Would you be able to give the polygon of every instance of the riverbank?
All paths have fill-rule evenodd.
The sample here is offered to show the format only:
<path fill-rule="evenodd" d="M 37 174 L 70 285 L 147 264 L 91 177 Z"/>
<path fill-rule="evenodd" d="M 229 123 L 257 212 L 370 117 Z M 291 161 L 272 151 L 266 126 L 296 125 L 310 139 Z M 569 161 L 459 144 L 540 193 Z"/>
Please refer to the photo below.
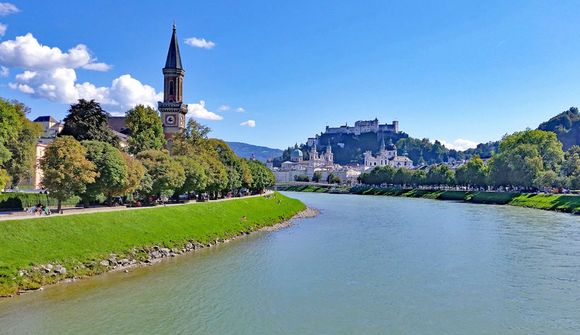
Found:
<path fill-rule="evenodd" d="M 48 217 L 0 222 L 0 296 L 10 296 L 24 291 L 38 289 L 45 285 L 95 275 L 109 271 L 125 269 L 129 267 L 153 263 L 162 259 L 220 243 L 261 230 L 285 226 L 289 220 L 297 215 L 315 214 L 308 211 L 302 202 L 276 193 L 260 197 L 235 199 L 230 201 L 150 208 L 145 209 Z"/>
<path fill-rule="evenodd" d="M 573 195 L 541 194 L 510 192 L 480 192 L 445 190 L 409 189 L 401 189 L 361 186 L 349 187 L 344 186 L 318 185 L 279 185 L 278 190 L 285 191 L 327 193 L 356 194 L 361 195 L 394 196 L 432 199 L 437 200 L 450 200 L 481 204 L 485 204 L 508 205 L 576 214 L 580 214 L 580 196 Z"/>

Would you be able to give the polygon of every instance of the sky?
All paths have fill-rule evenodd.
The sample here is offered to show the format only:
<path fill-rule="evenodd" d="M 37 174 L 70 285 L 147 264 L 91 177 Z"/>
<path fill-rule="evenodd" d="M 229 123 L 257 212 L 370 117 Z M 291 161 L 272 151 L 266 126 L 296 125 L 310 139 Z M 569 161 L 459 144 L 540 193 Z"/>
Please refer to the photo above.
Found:
<path fill-rule="evenodd" d="M 70 104 L 80 98 L 95 99 L 110 113 L 119 115 L 140 102 L 154 106 L 161 98 L 163 66 L 175 20 L 185 74 L 184 101 L 189 104 L 189 115 L 212 128 L 211 135 L 222 139 L 280 148 L 302 142 L 329 127 L 377 118 L 383 123 L 398 119 L 401 130 L 414 137 L 441 141 L 451 148 L 464 149 L 477 143 L 497 140 L 507 133 L 532 128 L 569 107 L 580 105 L 580 1 L 267 1 L 133 1 L 29 1 L 0 2 L 0 97 L 20 100 L 31 108 L 30 119 L 43 114 L 63 119 Z"/>

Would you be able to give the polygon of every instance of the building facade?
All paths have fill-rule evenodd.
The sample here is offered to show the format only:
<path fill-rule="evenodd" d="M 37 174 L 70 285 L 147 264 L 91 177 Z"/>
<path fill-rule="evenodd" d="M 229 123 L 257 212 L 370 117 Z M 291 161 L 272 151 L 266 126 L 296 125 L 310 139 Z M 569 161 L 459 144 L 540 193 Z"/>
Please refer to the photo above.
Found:
<path fill-rule="evenodd" d="M 378 166 L 392 166 L 396 168 L 404 167 L 409 169 L 413 168 L 413 164 L 412 160 L 405 155 L 401 156 L 398 156 L 396 146 L 392 143 L 391 139 L 386 146 L 383 138 L 380 149 L 377 155 L 373 155 L 371 151 L 366 151 L 364 154 L 364 169 L 367 170 L 372 169 Z"/>

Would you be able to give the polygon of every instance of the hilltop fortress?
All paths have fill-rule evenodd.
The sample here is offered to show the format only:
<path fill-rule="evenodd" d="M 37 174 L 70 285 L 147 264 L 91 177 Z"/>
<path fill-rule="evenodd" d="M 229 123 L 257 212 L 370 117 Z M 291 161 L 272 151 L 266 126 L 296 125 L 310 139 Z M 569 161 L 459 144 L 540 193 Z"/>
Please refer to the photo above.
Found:
<path fill-rule="evenodd" d="M 399 122 L 395 120 L 390 124 L 380 124 L 377 118 L 373 120 L 360 120 L 355 122 L 354 126 L 350 126 L 347 124 L 337 127 L 332 127 L 326 126 L 325 132 L 322 133 L 313 138 L 308 138 L 307 145 L 310 147 L 316 144 L 320 145 L 320 138 L 324 136 L 341 135 L 353 135 L 357 136 L 369 133 L 382 134 L 386 133 L 397 134 L 399 133 Z"/>

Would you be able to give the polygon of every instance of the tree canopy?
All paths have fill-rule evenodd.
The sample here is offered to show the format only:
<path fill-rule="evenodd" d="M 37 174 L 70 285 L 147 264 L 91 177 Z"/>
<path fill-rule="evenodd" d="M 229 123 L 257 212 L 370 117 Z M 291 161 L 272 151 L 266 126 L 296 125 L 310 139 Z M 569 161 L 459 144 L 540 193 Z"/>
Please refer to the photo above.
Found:
<path fill-rule="evenodd" d="M 111 144 L 116 147 L 118 146 L 118 139 L 109 127 L 108 122 L 108 114 L 101 108 L 100 104 L 93 100 L 88 101 L 80 98 L 77 103 L 70 106 L 68 113 L 64 120 L 64 127 L 59 136 L 73 136 L 77 141 L 91 140 L 105 142 Z"/>
<path fill-rule="evenodd" d="M 99 176 L 95 164 L 86 158 L 86 150 L 83 145 L 70 136 L 63 136 L 56 139 L 46 147 L 45 155 L 41 160 L 40 165 L 43 171 L 42 186 L 48 190 L 58 201 L 58 211 L 60 211 L 62 201 L 69 198 L 74 195 L 85 194 L 87 185 L 95 182 L 95 178 Z"/>
<path fill-rule="evenodd" d="M 166 142 L 164 135 L 162 122 L 156 110 L 148 106 L 138 105 L 127 112 L 126 117 L 126 125 L 129 130 L 128 147 L 127 149 L 129 153 L 134 154 L 150 149 L 159 150 L 163 148 Z"/>

